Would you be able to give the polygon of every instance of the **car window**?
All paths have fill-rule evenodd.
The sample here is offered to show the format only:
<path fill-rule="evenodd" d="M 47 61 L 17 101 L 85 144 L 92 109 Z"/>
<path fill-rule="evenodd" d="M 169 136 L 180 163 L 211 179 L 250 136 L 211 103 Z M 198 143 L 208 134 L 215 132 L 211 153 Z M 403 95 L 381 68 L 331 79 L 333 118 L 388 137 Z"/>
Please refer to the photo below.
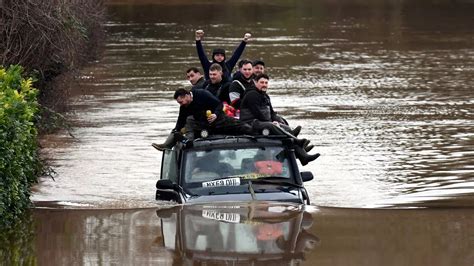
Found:
<path fill-rule="evenodd" d="M 161 174 L 161 179 L 168 179 L 174 182 L 175 183 L 177 183 L 177 177 L 178 173 L 177 168 L 177 158 L 176 151 L 174 150 L 165 150 L 163 156 Z"/>
<path fill-rule="evenodd" d="M 187 152 L 185 156 L 185 183 L 205 182 L 225 178 L 237 178 L 241 180 L 259 178 L 272 176 L 273 177 L 291 178 L 290 164 L 284 149 L 280 147 L 266 147 L 264 148 L 221 149 L 193 151 Z M 236 183 L 229 182 L 231 185 Z"/>

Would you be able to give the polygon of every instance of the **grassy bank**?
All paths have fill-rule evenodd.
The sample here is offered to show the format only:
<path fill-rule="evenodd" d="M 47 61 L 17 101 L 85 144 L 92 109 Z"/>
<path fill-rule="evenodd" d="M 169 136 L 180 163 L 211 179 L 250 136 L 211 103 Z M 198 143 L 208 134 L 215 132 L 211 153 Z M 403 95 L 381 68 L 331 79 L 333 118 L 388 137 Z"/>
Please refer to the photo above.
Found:
<path fill-rule="evenodd" d="M 51 124 L 50 116 L 56 109 L 61 111 L 76 71 L 82 66 L 98 56 L 99 48 L 103 33 L 102 26 L 105 19 L 105 9 L 101 0 L 53 0 L 49 1 L 35 0 L 22 1 L 6 0 L 0 3 L 0 178 L 0 227 L 13 227 L 17 218 L 21 216 L 30 203 L 29 197 L 31 185 L 41 173 L 41 165 L 38 156 L 38 147 L 37 142 L 38 128 L 50 128 L 46 125 Z"/>

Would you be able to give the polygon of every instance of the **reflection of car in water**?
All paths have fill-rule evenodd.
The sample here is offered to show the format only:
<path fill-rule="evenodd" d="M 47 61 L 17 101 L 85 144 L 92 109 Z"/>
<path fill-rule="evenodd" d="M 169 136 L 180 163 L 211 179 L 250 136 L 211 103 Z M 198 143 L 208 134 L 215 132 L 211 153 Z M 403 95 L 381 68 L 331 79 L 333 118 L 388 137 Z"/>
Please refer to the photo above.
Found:
<path fill-rule="evenodd" d="M 170 200 L 180 203 L 191 202 L 189 203 L 224 201 L 251 201 L 251 200 L 292 202 L 309 204 L 309 197 L 302 183 L 314 179 L 311 172 L 299 172 L 291 142 L 287 137 L 275 136 L 255 137 L 245 136 L 233 137 L 228 136 L 203 139 L 198 139 L 190 143 L 179 143 L 170 150 L 163 151 L 161 178 L 157 183 L 156 200 Z"/>
<path fill-rule="evenodd" d="M 157 213 L 161 220 L 163 240 L 163 245 L 169 250 L 175 253 L 175 264 L 209 263 L 222 265 L 233 264 L 238 261 L 242 265 L 276 262 L 280 264 L 294 265 L 304 259 L 304 255 L 319 243 L 319 239 L 308 231 L 313 223 L 311 215 L 302 210 L 303 205 L 255 202 L 254 203 L 202 205 L 182 205 L 167 209 L 158 210 Z"/>

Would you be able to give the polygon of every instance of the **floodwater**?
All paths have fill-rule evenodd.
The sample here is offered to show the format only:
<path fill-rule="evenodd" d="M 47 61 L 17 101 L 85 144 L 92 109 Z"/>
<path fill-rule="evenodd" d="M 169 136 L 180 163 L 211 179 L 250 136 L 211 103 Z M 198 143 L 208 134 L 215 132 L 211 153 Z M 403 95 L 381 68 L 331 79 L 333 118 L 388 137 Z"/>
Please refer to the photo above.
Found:
<path fill-rule="evenodd" d="M 473 242 L 474 213 L 469 209 L 380 210 L 374 209 L 312 208 L 306 211 L 283 207 L 258 206 L 224 206 L 207 206 L 177 207 L 171 211 L 154 209 L 132 210 L 119 209 L 113 210 L 79 210 L 36 209 L 34 215 L 36 222 L 36 243 L 31 243 L 31 249 L 36 251 L 36 255 L 27 254 L 40 265 L 329 265 L 461 265 L 472 266 L 474 261 Z"/>
<path fill-rule="evenodd" d="M 306 184 L 313 205 L 311 234 L 319 239 L 318 245 L 305 252 L 305 263 L 335 265 L 473 265 L 474 147 L 474 26 L 474 4 L 469 1 L 192 1 L 181 0 L 170 3 L 159 1 L 118 1 L 108 6 L 107 37 L 103 57 L 82 72 L 79 83 L 70 100 L 73 139 L 66 131 L 46 136 L 41 140 L 42 152 L 56 172 L 54 179 L 45 176 L 35 188 L 32 199 L 38 207 L 58 207 L 62 209 L 35 209 L 34 218 L 38 224 L 36 245 L 37 253 L 46 258 L 58 258 L 57 265 L 73 262 L 80 264 L 122 264 L 187 263 L 178 259 L 182 251 L 163 248 L 160 230 L 162 225 L 155 211 L 164 204 L 154 201 L 154 187 L 160 172 L 160 154 L 149 144 L 162 141 L 174 126 L 178 105 L 171 97 L 175 89 L 188 86 L 184 72 L 189 66 L 199 66 L 194 45 L 194 30 L 205 30 L 204 45 L 207 51 L 217 47 L 225 47 L 228 57 L 247 31 L 254 36 L 247 46 L 243 58 L 264 59 L 271 79 L 269 92 L 274 106 L 292 125 L 303 125 L 302 136 L 311 140 L 321 157 L 302 169 L 313 172 L 315 179 Z M 381 210 L 381 208 L 404 208 L 404 210 Z M 425 209 L 406 210 L 418 207 L 429 207 Z"/>

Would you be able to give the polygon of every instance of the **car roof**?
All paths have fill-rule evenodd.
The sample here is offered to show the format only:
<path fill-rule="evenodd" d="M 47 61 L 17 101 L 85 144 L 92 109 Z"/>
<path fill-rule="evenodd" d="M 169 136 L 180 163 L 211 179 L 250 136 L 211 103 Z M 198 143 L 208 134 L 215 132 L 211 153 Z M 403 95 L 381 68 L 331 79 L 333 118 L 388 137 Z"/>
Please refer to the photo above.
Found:
<path fill-rule="evenodd" d="M 207 138 L 200 138 L 193 141 L 189 142 L 182 146 L 182 149 L 193 149 L 216 148 L 230 148 L 235 147 L 237 148 L 253 146 L 282 146 L 286 147 L 290 145 L 292 141 L 290 137 L 277 135 L 265 136 L 236 136 L 218 135 L 214 135 Z"/>

